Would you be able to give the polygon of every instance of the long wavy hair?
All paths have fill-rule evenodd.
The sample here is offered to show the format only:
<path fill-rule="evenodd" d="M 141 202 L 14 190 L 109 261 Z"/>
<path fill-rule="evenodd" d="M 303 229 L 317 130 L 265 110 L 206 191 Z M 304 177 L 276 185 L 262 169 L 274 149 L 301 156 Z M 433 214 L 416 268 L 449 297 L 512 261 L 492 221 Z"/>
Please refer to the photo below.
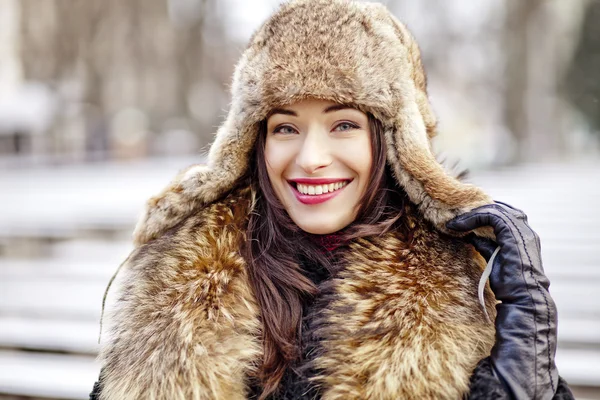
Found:
<path fill-rule="evenodd" d="M 303 274 L 299 260 L 323 266 L 332 272 L 333 267 L 329 256 L 308 233 L 301 230 L 291 219 L 278 199 L 272 187 L 268 176 L 264 153 L 267 130 L 265 120 L 260 125 L 259 132 L 250 165 L 249 178 L 258 194 L 254 210 L 249 219 L 246 245 L 243 250 L 249 265 L 249 277 L 260 309 L 263 326 L 262 337 L 264 349 L 264 357 L 258 371 L 258 377 L 263 390 L 260 399 L 265 399 L 276 390 L 288 366 L 300 356 L 300 343 L 303 307 L 303 300 L 318 295 L 318 289 L 312 281 Z M 361 201 L 355 222 L 337 234 L 340 243 L 346 243 L 357 238 L 384 234 L 392 229 L 402 228 L 402 216 L 406 195 L 396 183 L 386 162 L 386 150 L 382 124 L 369 113 L 369 123 L 371 134 L 372 161 L 371 177 Z"/>

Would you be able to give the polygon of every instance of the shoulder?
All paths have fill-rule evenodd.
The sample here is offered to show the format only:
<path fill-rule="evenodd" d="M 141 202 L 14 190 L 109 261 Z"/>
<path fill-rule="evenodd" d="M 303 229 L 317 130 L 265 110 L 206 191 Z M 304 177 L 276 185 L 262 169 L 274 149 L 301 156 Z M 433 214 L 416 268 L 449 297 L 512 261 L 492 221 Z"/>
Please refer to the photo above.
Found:
<path fill-rule="evenodd" d="M 453 323 L 460 322 L 477 325 L 486 319 L 478 299 L 478 287 L 480 278 L 485 265 L 485 260 L 464 238 L 454 237 L 440 232 L 419 213 L 414 206 L 408 205 L 405 211 L 399 228 L 383 235 L 358 240 L 350 245 L 344 257 L 348 267 L 342 274 L 353 275 L 351 281 L 356 286 L 357 281 L 366 286 L 374 289 L 384 287 L 397 302 L 403 300 L 407 304 L 414 304 L 418 299 L 425 306 L 424 313 L 439 313 L 436 317 Z M 489 315 L 495 315 L 493 294 L 489 288 L 485 291 L 486 303 Z"/>
<path fill-rule="evenodd" d="M 363 242 L 362 246 L 372 247 L 375 253 L 384 261 L 410 265 L 419 265 L 419 270 L 439 280 L 457 280 L 463 287 L 472 287 L 473 281 L 477 283 L 486 264 L 484 259 L 464 237 L 453 236 L 442 232 L 423 216 L 414 204 L 408 202 L 404 207 L 402 216 L 395 230 L 383 235 Z"/>
<path fill-rule="evenodd" d="M 411 259 L 413 263 L 419 264 L 432 283 L 431 293 L 437 294 L 439 298 L 446 298 L 451 299 L 452 306 L 448 316 L 451 320 L 459 316 L 453 315 L 454 311 L 459 312 L 463 321 L 477 321 L 486 320 L 482 306 L 479 299 L 478 289 L 483 271 L 486 265 L 486 261 L 464 237 L 451 236 L 436 229 L 431 223 L 415 212 L 412 217 L 416 220 L 414 238 L 411 248 Z M 483 292 L 487 314 L 493 319 L 496 314 L 495 306 L 496 300 L 490 288 L 487 284 Z"/>
<path fill-rule="evenodd" d="M 336 382 L 345 381 L 348 376 L 372 376 L 367 385 L 361 385 L 360 391 L 372 386 L 386 397 L 445 398 L 459 398 L 469 390 L 469 379 L 479 360 L 489 355 L 494 342 L 494 328 L 486 319 L 478 300 L 477 289 L 481 267 L 471 247 L 464 240 L 439 233 L 417 213 L 407 211 L 402 222 L 406 226 L 382 235 L 357 239 L 344 248 L 337 266 L 338 270 L 328 284 L 322 287 L 322 308 L 319 315 L 318 331 L 328 347 L 337 349 L 321 356 L 318 363 L 328 371 L 327 380 Z M 390 382 L 403 382 L 395 390 L 386 385 Z M 345 388 L 341 384 L 335 391 L 341 393 Z M 384 370 L 379 367 L 383 365 L 391 366 Z"/>
<path fill-rule="evenodd" d="M 136 248 L 123 267 L 123 295 L 121 300 L 156 306 L 178 304 L 194 304 L 194 307 L 204 307 L 209 311 L 214 309 L 215 305 L 210 303 L 220 298 L 214 294 L 225 295 L 233 279 L 237 277 L 245 277 L 245 263 L 240 253 L 240 248 L 245 238 L 245 227 L 251 206 L 250 188 L 236 190 L 224 198 L 209 205 L 192 215 L 158 237 Z"/>
<path fill-rule="evenodd" d="M 116 303 L 108 321 L 108 335 L 102 346 L 100 357 L 104 365 L 103 381 L 105 398 L 155 398 L 168 386 L 174 388 L 181 387 L 181 376 L 189 376 L 191 381 L 208 382 L 214 377 L 233 373 L 228 366 L 236 364 L 249 368 L 249 360 L 260 351 L 256 340 L 259 331 L 258 308 L 247 276 L 246 265 L 239 249 L 245 239 L 245 225 L 251 201 L 248 189 L 240 189 L 195 213 L 160 236 L 136 248 L 122 268 Z M 210 387 L 216 393 L 232 389 L 226 378 L 221 386 Z M 167 398 L 192 398 L 190 393 L 183 391 Z M 195 386 L 184 386 L 190 390 Z"/>

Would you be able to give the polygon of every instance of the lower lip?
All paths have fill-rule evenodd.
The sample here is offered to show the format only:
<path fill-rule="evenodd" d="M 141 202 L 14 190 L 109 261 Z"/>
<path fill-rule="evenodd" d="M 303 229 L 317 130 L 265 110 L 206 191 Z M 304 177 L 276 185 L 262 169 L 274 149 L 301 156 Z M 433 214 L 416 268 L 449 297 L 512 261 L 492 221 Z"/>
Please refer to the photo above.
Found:
<path fill-rule="evenodd" d="M 290 185 L 296 197 L 301 203 L 309 205 L 313 205 L 322 203 L 328 201 L 336 196 L 346 188 L 351 182 L 350 180 L 344 187 L 337 190 L 319 195 L 307 195 L 300 193 L 291 183 Z"/>

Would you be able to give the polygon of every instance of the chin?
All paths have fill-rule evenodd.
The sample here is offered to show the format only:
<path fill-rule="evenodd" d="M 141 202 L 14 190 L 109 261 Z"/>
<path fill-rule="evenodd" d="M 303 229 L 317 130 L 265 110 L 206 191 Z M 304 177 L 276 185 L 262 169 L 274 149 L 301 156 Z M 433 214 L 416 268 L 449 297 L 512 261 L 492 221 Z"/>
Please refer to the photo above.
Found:
<path fill-rule="evenodd" d="M 344 220 L 326 221 L 322 219 L 314 221 L 307 221 L 305 220 L 301 221 L 294 219 L 293 220 L 299 228 L 308 233 L 318 235 L 325 235 L 334 233 L 339 231 L 348 226 L 352 221 L 350 220 L 348 221 Z"/>

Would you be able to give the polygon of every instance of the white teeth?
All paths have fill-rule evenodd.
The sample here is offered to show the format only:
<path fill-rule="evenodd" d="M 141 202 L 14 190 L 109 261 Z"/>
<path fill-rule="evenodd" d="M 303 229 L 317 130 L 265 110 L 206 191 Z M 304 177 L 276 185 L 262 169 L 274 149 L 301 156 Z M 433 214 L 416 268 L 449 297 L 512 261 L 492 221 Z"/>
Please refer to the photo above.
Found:
<path fill-rule="evenodd" d="M 348 181 L 343 181 L 345 182 L 340 182 L 322 185 L 310 185 L 302 184 L 298 183 L 296 187 L 299 192 L 303 194 L 314 195 L 319 195 L 341 189 L 342 188 L 347 185 Z"/>

